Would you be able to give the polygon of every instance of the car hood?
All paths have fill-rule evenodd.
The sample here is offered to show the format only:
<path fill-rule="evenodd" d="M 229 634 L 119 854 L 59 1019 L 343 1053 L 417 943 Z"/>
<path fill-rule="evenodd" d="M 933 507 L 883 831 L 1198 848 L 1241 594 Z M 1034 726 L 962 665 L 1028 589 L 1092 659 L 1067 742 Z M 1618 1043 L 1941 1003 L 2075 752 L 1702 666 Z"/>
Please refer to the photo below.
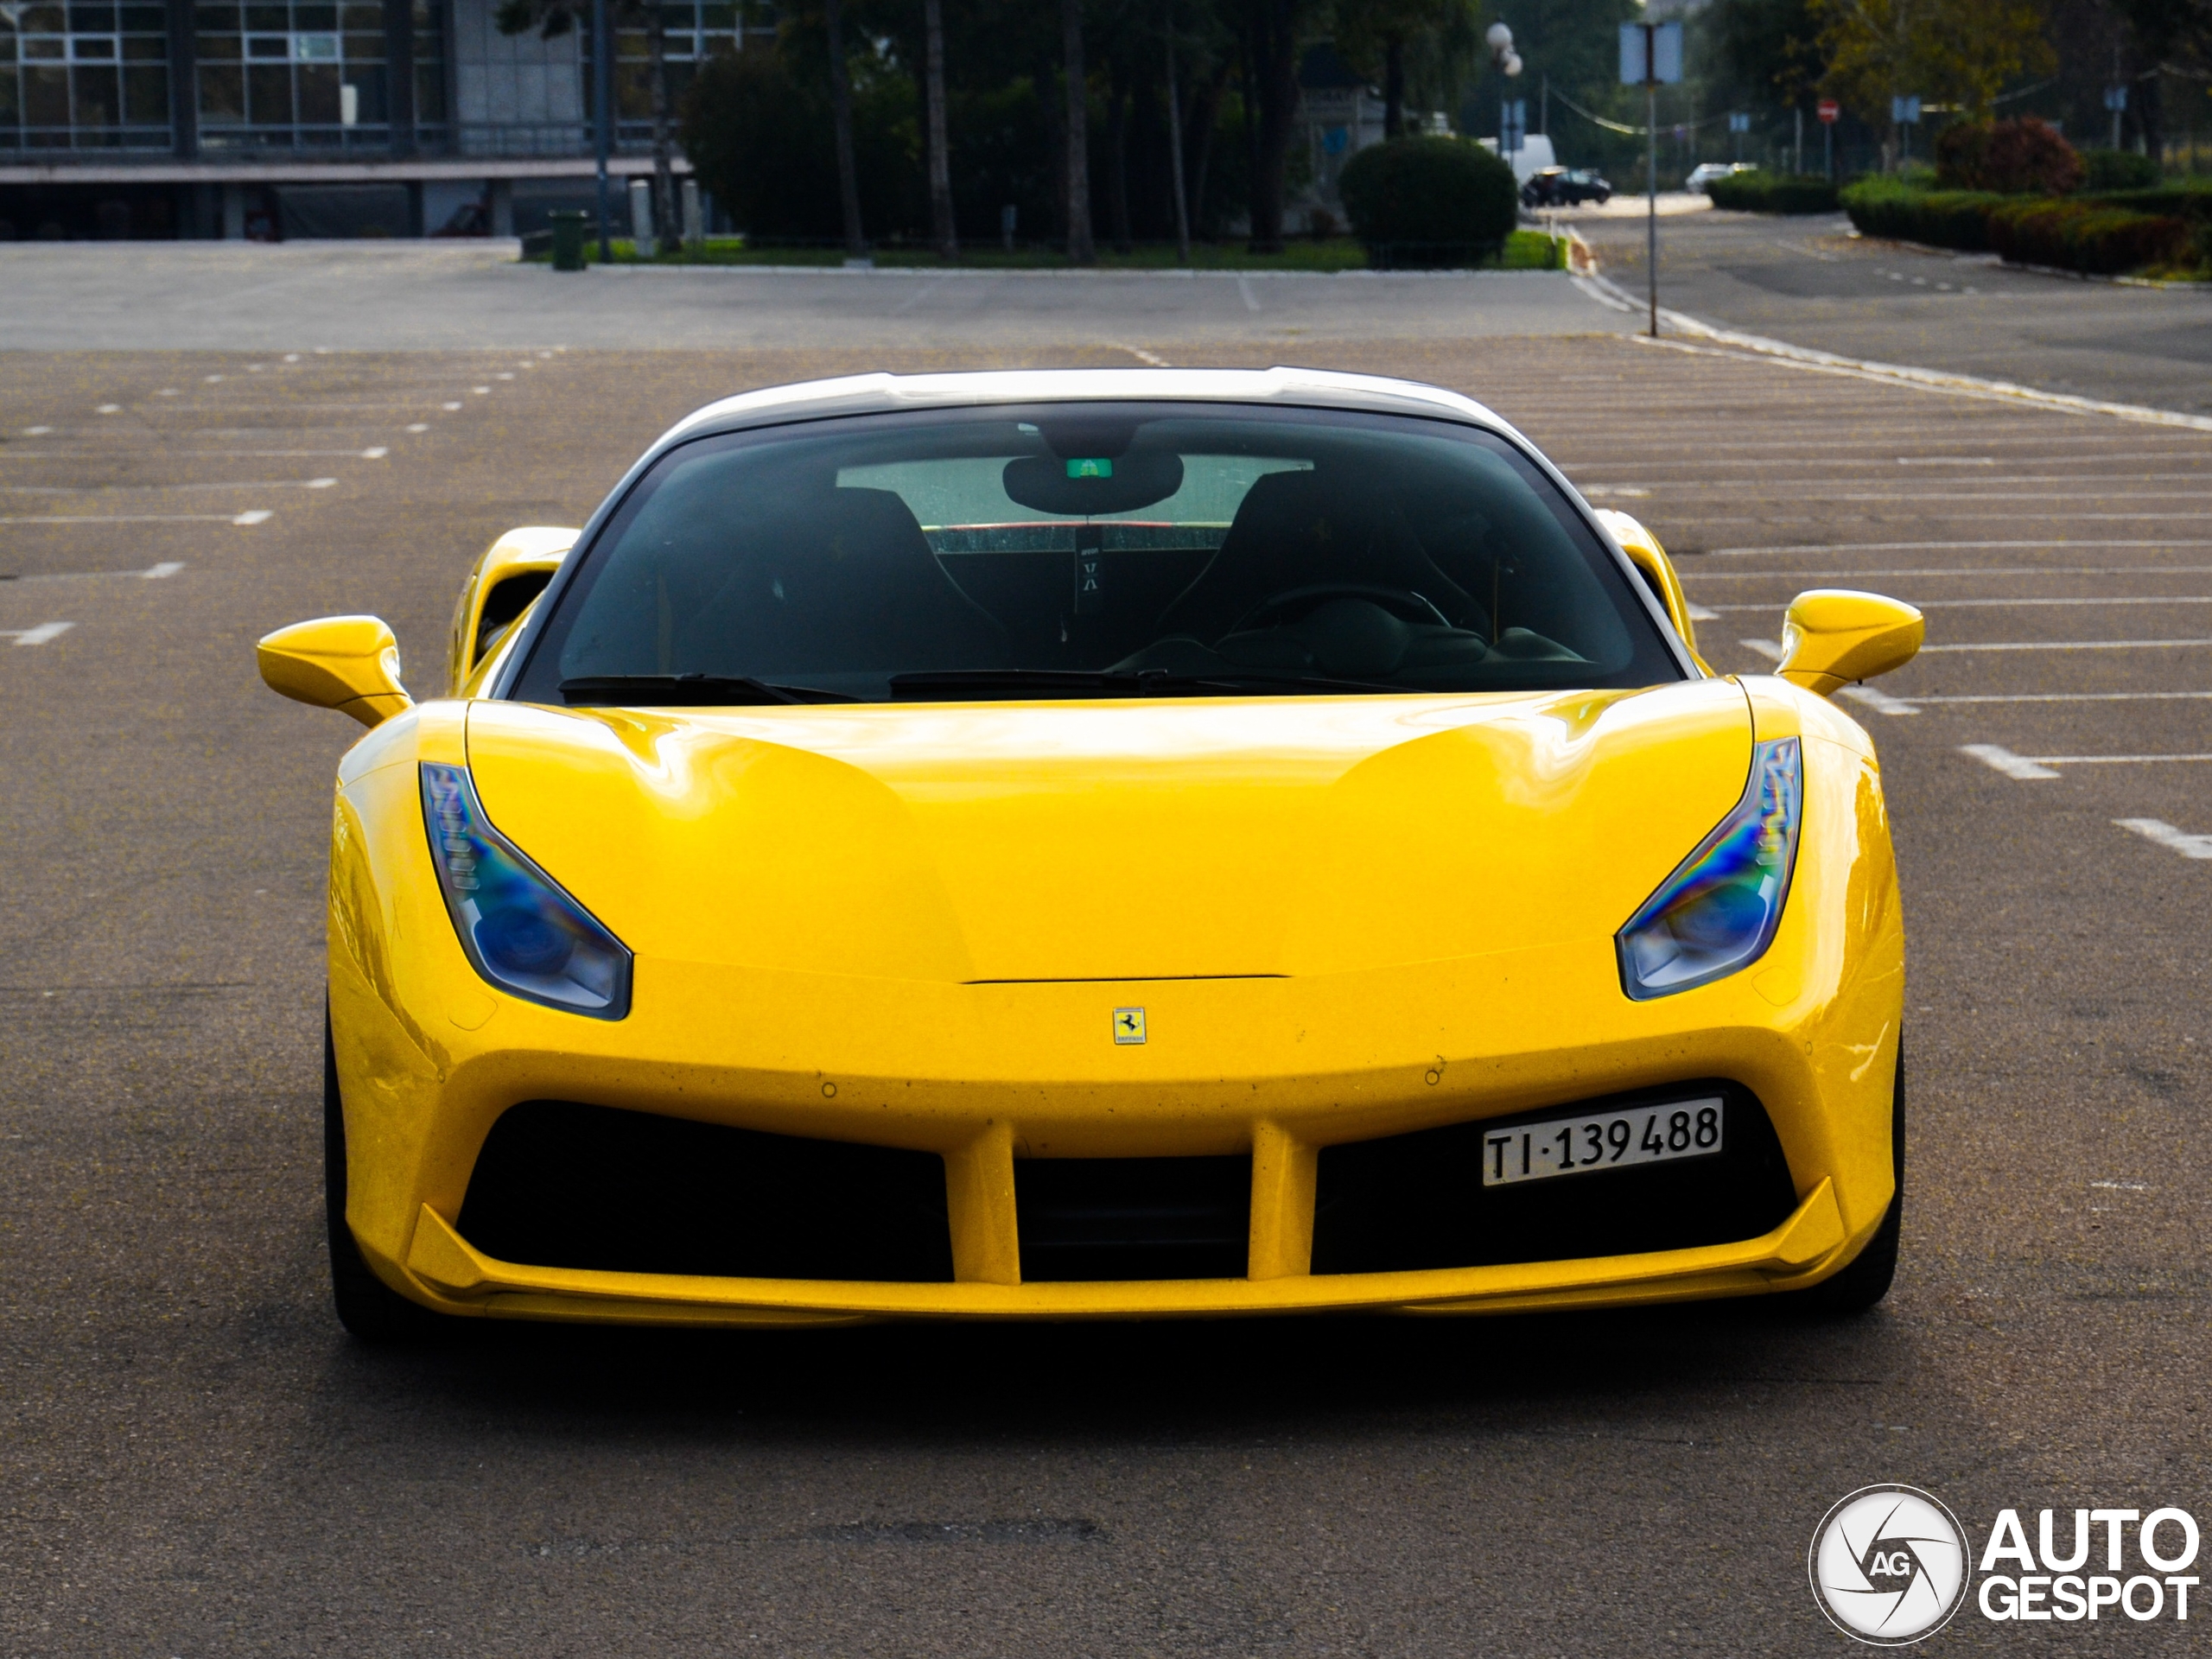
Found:
<path fill-rule="evenodd" d="M 567 711 L 493 701 L 469 705 L 467 755 L 487 817 L 643 957 L 798 971 L 972 982 L 1311 975 L 1608 938 L 1741 796 L 1752 735 L 1746 697 L 1732 682 L 1710 680 L 1628 692 L 1459 696 L 822 706 L 764 710 Z"/>

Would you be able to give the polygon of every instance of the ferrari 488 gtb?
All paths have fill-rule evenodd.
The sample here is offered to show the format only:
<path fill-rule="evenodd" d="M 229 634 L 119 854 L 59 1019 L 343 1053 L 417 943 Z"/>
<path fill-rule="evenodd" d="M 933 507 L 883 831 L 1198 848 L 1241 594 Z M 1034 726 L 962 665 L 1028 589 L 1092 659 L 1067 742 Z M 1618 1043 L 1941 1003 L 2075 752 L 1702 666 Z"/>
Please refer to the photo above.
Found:
<path fill-rule="evenodd" d="M 1912 656 L 1921 618 L 1891 600 L 1829 590 L 1799 598 L 1772 677 L 1708 671 L 1666 555 L 1633 518 L 1592 510 L 1525 438 L 1466 398 L 1411 383 L 1279 370 L 867 376 L 751 393 L 702 410 L 656 442 L 582 530 L 517 530 L 480 560 L 456 610 L 448 697 L 415 702 L 402 687 L 391 630 L 368 616 L 301 623 L 261 642 L 268 683 L 370 726 L 338 769 L 329 889 L 328 1194 L 339 1313 L 361 1333 L 398 1334 L 445 1315 L 772 1325 L 884 1318 L 1208 1315 L 1351 1309 L 1468 1313 L 1803 1290 L 1827 1306 L 1866 1306 L 1891 1282 L 1902 1201 L 1902 919 L 1880 779 L 1871 742 L 1826 695 Z"/>

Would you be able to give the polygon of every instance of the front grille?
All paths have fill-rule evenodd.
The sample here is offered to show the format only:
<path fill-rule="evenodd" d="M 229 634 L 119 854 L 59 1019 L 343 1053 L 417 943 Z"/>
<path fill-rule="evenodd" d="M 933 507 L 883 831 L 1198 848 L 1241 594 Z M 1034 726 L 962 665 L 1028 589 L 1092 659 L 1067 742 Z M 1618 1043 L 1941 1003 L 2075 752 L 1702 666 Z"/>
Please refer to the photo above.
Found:
<path fill-rule="evenodd" d="M 1313 1271 L 1317 1274 L 1433 1269 L 1634 1254 L 1737 1242 L 1762 1236 L 1787 1219 L 1798 1201 L 1792 1179 L 1768 1116 L 1757 1098 L 1738 1084 L 1707 1080 L 1325 1149 L 1319 1157 Z M 1484 1136 L 1510 1125 L 1715 1095 L 1724 1098 L 1723 1151 L 1712 1156 L 1486 1188 L 1482 1182 Z"/>
<path fill-rule="evenodd" d="M 1245 1277 L 1247 1268 L 1252 1160 L 1244 1155 L 1178 1158 L 1022 1160 L 1014 1164 L 1021 1276 L 1025 1281 L 1115 1281 Z"/>
<path fill-rule="evenodd" d="M 457 1226 L 472 1245 L 493 1258 L 534 1266 L 663 1274 L 895 1281 L 950 1281 L 953 1274 L 942 1158 L 931 1154 L 775 1135 L 569 1102 L 534 1101 L 511 1107 L 491 1129 L 474 1170 Z"/>

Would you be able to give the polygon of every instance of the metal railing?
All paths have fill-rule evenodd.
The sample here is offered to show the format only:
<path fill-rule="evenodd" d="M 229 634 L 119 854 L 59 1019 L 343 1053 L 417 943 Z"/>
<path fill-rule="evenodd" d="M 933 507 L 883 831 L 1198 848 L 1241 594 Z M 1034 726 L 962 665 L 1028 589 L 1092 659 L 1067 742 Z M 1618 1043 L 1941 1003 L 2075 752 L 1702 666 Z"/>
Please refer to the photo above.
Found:
<path fill-rule="evenodd" d="M 395 149 L 395 131 L 388 124 L 258 124 L 203 121 L 199 132 L 200 154 L 204 160 L 388 161 L 403 153 L 420 159 L 578 160 L 594 155 L 592 128 L 587 122 L 423 124 L 415 128 L 412 145 Z M 123 154 L 145 158 L 175 155 L 175 137 L 169 126 L 136 125 L 111 127 L 0 126 L 0 157 L 58 162 L 95 162 Z M 626 121 L 617 124 L 615 154 L 639 156 L 651 150 L 652 123 Z"/>

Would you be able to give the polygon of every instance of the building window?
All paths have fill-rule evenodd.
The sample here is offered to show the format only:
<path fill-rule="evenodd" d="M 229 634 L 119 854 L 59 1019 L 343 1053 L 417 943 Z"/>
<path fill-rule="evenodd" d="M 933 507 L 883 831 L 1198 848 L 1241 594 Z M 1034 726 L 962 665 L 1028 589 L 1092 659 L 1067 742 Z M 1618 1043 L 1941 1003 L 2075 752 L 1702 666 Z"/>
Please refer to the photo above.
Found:
<path fill-rule="evenodd" d="M 670 118 L 675 120 L 679 102 L 701 65 L 715 54 L 739 51 L 751 36 L 756 43 L 773 41 L 776 14 L 770 0 L 747 0 L 743 3 L 716 3 L 712 0 L 666 0 L 659 8 L 663 22 Z M 618 27 L 615 31 L 613 92 L 616 120 L 623 140 L 634 143 L 649 137 L 652 114 L 650 41 L 645 29 Z M 585 109 L 590 108 L 592 51 L 589 29 L 584 29 L 582 56 Z"/>
<path fill-rule="evenodd" d="M 113 149 L 162 150 L 170 147 L 166 18 L 163 6 L 79 3 L 71 4 L 0 3 L 0 150 Z"/>
<path fill-rule="evenodd" d="M 364 3 L 231 3 L 229 0 L 204 0 L 195 6 L 200 137 L 207 149 L 382 149 L 391 144 L 391 100 L 384 5 L 378 0 Z M 416 121 L 418 127 L 441 127 L 445 120 L 442 5 L 415 4 Z"/>

